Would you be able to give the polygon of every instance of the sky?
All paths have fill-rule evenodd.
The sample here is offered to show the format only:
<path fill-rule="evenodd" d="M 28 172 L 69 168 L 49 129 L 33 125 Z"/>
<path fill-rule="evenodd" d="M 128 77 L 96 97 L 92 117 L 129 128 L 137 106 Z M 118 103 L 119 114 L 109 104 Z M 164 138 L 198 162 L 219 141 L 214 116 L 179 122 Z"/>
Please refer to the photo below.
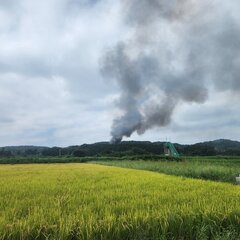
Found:
<path fill-rule="evenodd" d="M 193 27 L 187 20 L 172 20 L 172 12 L 165 11 L 162 16 L 146 23 L 146 18 L 140 14 L 133 16 L 132 12 L 139 11 L 138 5 L 147 1 L 105 0 L 44 0 L 40 1 L 26 0 L 0 0 L 0 146 L 20 145 L 65 146 L 110 140 L 114 120 L 122 116 L 124 110 L 118 104 L 122 101 L 124 89 L 115 75 L 107 76 L 103 72 L 103 64 L 109 51 L 120 43 L 127 45 L 126 51 L 136 51 L 129 47 L 130 43 L 135 42 L 137 37 L 138 54 L 142 53 L 142 48 L 149 50 L 149 45 L 161 49 L 155 44 L 149 43 L 152 39 L 141 37 L 141 33 L 148 34 L 145 30 L 151 31 L 150 36 L 155 37 L 154 33 L 160 29 L 161 37 L 156 37 L 155 42 L 163 41 L 167 43 L 168 53 L 174 51 L 177 56 L 171 61 L 160 51 L 161 63 L 168 65 L 182 58 L 177 55 L 177 46 L 186 48 L 186 42 L 189 43 Z M 202 7 L 202 11 L 207 9 L 208 18 L 196 21 L 194 26 L 207 32 L 206 39 L 212 31 L 208 24 L 219 30 L 221 38 L 216 38 L 215 42 L 203 41 L 218 46 L 220 50 L 207 54 L 214 49 L 206 46 L 200 46 L 199 42 L 191 39 L 195 43 L 194 47 L 199 46 L 201 53 L 205 48 L 209 51 L 201 55 L 201 63 L 205 62 L 204 54 L 212 61 L 222 58 L 228 62 L 221 62 L 211 70 L 202 69 L 211 74 L 203 75 L 205 82 L 196 87 L 206 86 L 208 91 L 206 99 L 202 101 L 194 100 L 188 101 L 180 96 L 168 123 L 162 126 L 153 123 L 144 133 L 139 135 L 134 131 L 129 139 L 124 136 L 123 140 L 157 141 L 169 140 L 181 143 L 192 143 L 222 138 L 236 140 L 240 140 L 240 127 L 239 88 L 240 82 L 238 68 L 240 61 L 239 49 L 235 41 L 240 43 L 240 37 L 236 33 L 240 28 L 237 24 L 240 7 L 240 2 L 236 0 L 231 0 L 217 7 L 221 1 L 215 0 L 203 0 L 203 2 L 213 4 L 214 9 Z M 159 73 L 161 84 L 170 80 Z M 155 16 L 154 10 L 150 8 L 144 14 Z M 142 82 L 141 88 L 149 87 L 148 80 Z M 175 62 L 174 69 L 180 68 L 181 64 Z M 162 9 L 165 9 L 165 1 L 154 1 L 163 3 Z M 231 24 L 227 25 L 225 20 L 231 19 Z M 200 7 L 192 0 L 194 8 Z M 141 97 L 138 101 L 138 106 L 143 101 Z M 174 46 L 175 38 L 180 37 Z M 183 15 L 186 9 L 180 9 Z M 164 108 L 169 108 L 169 104 L 165 104 Z M 155 101 L 162 102 L 161 97 Z M 195 12 L 193 7 L 188 11 Z M 126 3 L 132 1 L 132 6 Z M 215 20 L 208 21 L 209 17 Z M 223 55 L 222 48 L 226 49 Z M 214 80 L 209 80 L 211 75 Z M 179 43 L 184 39 L 185 43 Z"/>

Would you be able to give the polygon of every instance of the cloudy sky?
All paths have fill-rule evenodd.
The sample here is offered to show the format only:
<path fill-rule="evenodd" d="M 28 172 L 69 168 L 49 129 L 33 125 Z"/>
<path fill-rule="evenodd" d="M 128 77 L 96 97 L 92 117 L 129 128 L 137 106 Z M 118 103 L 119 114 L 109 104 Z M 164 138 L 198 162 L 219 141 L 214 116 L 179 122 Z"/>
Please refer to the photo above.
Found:
<path fill-rule="evenodd" d="M 106 77 L 102 72 L 102 63 L 109 49 L 115 46 L 120 42 L 129 43 L 136 31 L 136 26 L 126 21 L 126 15 L 123 11 L 135 6 L 127 6 L 123 4 L 128 1 L 108 0 L 43 0 L 39 1 L 27 0 L 0 0 L 0 146 L 13 145 L 29 145 L 64 146 L 110 140 L 110 136 L 113 120 L 122 114 L 122 109 L 118 107 L 122 96 L 121 84 L 112 77 Z M 162 141 L 167 138 L 175 142 L 188 143 L 225 138 L 240 140 L 240 123 L 239 92 L 238 65 L 240 56 L 238 46 L 233 39 L 240 43 L 240 39 L 236 32 L 240 30 L 237 19 L 240 8 L 239 0 L 230 0 L 227 6 L 223 5 L 213 12 L 214 18 L 221 19 L 217 25 L 221 36 L 227 38 L 219 45 L 222 49 L 231 40 L 231 45 L 224 53 L 224 58 L 228 60 L 227 74 L 223 75 L 221 69 L 221 85 L 215 84 L 209 79 L 208 97 L 202 101 L 185 101 L 179 100 L 168 124 L 161 127 L 153 125 L 144 134 L 138 135 L 134 131 L 130 139 L 135 140 Z M 221 34 L 221 25 L 227 14 L 233 24 L 225 25 Z M 156 27 L 154 22 L 154 29 L 161 28 L 161 33 L 165 34 L 169 27 L 169 23 Z M 173 42 L 173 34 L 167 34 L 163 36 L 165 42 Z M 218 5 L 218 0 L 203 0 L 213 4 Z M 176 51 L 177 44 L 166 47 Z M 223 69 L 225 65 L 221 62 L 214 71 L 214 75 L 219 66 Z M 204 19 L 203 24 L 207 29 L 208 20 Z M 204 82 L 204 86 L 208 86 L 208 77 Z M 169 60 L 162 58 L 167 66 Z M 140 19 L 137 24 L 145 24 Z M 133 4 L 138 5 L 137 1 L 132 0 Z M 232 58 L 232 49 L 236 49 Z M 176 31 L 187 28 L 179 27 Z M 162 77 L 162 82 L 169 80 Z M 214 11 L 210 8 L 208 15 Z M 140 48 L 147 45 L 141 43 Z M 234 68 L 230 63 L 234 60 Z M 221 11 L 228 8 L 228 12 Z M 161 17 L 156 19 L 161 22 Z M 144 3 L 144 0 L 138 1 Z"/>

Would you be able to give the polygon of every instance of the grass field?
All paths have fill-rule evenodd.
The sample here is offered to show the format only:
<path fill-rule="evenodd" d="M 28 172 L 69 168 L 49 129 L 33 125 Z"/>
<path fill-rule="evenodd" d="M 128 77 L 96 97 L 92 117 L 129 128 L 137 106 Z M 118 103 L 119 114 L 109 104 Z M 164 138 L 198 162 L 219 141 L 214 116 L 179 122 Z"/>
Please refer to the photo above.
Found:
<path fill-rule="evenodd" d="M 69 164 L 29 165 L 0 165 L 0 239 L 107 239 L 112 240 L 129 239 L 149 239 L 240 239 L 240 187 L 229 184 L 190 179 L 143 171 L 90 164 Z"/>
<path fill-rule="evenodd" d="M 235 177 L 240 174 L 240 157 L 189 157 L 185 158 L 183 162 L 159 161 L 144 161 L 146 160 L 130 161 L 126 160 L 122 161 L 97 161 L 96 163 L 105 165 L 116 166 L 125 168 L 129 168 L 145 170 L 163 173 L 173 175 L 194 178 L 209 180 L 224 182 L 234 183 L 236 182 Z"/>

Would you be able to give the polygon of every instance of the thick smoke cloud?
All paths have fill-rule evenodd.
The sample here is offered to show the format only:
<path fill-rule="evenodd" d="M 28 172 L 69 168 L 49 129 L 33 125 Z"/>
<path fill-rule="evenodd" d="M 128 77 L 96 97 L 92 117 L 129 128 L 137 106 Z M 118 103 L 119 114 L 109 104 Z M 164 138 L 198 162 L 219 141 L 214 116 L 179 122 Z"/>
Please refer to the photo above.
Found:
<path fill-rule="evenodd" d="M 240 22 L 234 11 L 240 7 L 240 3 L 236 0 L 228 1 L 212 0 L 205 0 L 201 1 L 193 0 L 122 0 L 122 9 L 125 21 L 132 31 L 132 36 L 126 41 L 120 42 L 114 47 L 106 52 L 101 68 L 103 75 L 116 80 L 121 90 L 121 95 L 117 104 L 122 116 L 114 118 L 111 133 L 113 142 L 121 141 L 124 136 L 129 137 L 134 131 L 141 135 L 148 129 L 165 126 L 170 123 L 175 109 L 181 102 L 198 103 L 203 103 L 207 100 L 210 88 L 214 88 L 218 91 L 240 91 L 239 71 L 240 57 L 239 53 L 240 45 Z"/>

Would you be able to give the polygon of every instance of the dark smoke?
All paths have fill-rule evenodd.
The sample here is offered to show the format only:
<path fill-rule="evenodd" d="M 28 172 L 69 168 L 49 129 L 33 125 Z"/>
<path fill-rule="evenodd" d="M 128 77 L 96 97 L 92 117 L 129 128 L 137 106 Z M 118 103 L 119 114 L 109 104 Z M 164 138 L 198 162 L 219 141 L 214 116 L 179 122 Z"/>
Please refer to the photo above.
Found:
<path fill-rule="evenodd" d="M 140 134 L 154 127 L 163 127 L 170 123 L 175 109 L 180 102 L 204 103 L 208 98 L 209 89 L 239 91 L 240 87 L 239 71 L 240 61 L 240 22 L 233 10 L 240 7 L 240 2 L 236 0 L 229 1 L 209 0 L 122 0 L 123 13 L 126 24 L 135 31 L 130 40 L 124 42 L 120 42 L 106 53 L 102 65 L 102 72 L 105 76 L 116 80 L 122 92 L 117 106 L 123 114 L 113 121 L 111 133 L 113 142 L 121 141 L 123 137 L 130 137 L 133 132 Z"/>

